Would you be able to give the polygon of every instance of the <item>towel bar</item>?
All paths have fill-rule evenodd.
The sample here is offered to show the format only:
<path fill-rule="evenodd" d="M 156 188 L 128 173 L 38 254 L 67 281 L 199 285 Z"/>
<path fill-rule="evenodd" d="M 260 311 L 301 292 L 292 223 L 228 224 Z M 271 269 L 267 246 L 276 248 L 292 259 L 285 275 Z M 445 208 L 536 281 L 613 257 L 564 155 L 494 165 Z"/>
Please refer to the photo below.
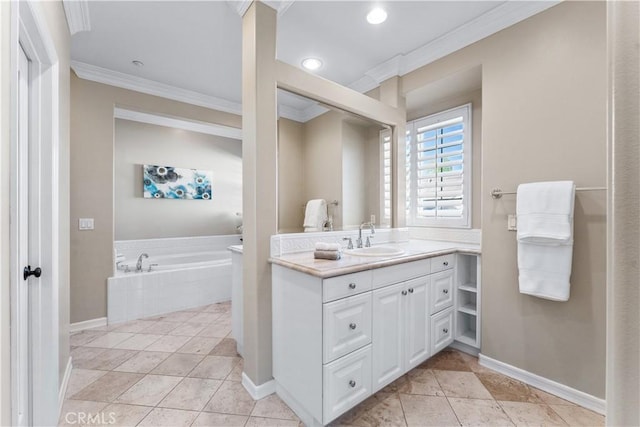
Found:
<path fill-rule="evenodd" d="M 493 199 L 499 199 L 504 195 L 517 194 L 517 192 L 516 191 L 512 191 L 506 192 L 498 188 L 494 188 L 490 193 Z M 605 187 L 578 187 L 577 186 L 576 191 L 605 191 L 608 189 Z"/>

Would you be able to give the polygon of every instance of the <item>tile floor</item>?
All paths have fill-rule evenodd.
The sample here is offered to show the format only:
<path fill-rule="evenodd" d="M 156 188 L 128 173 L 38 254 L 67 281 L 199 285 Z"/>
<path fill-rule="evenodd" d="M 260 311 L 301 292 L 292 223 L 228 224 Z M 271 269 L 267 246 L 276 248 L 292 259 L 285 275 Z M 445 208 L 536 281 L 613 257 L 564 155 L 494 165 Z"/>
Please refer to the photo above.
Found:
<path fill-rule="evenodd" d="M 230 303 L 221 303 L 122 324 L 82 331 L 71 336 L 73 368 L 59 425 L 168 426 L 295 426 L 302 425 L 294 413 L 275 394 L 255 402 L 241 385 L 242 360 L 236 353 L 235 341 L 230 337 L 231 325 Z M 336 426 L 453 426 L 560 425 L 588 426 L 605 425 L 602 416 L 480 366 L 476 358 L 453 350 L 445 350 L 374 395 L 332 423 Z"/>

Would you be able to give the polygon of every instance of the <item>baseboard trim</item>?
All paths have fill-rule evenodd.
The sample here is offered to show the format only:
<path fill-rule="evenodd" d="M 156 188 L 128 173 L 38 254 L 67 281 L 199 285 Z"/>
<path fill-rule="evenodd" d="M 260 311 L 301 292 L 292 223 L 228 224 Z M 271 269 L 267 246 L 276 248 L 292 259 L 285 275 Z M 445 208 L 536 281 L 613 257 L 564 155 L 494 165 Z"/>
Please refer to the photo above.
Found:
<path fill-rule="evenodd" d="M 70 332 L 72 333 L 88 329 L 105 326 L 107 325 L 107 317 L 102 317 L 100 318 L 92 319 L 80 322 L 70 324 Z"/>
<path fill-rule="evenodd" d="M 491 358 L 479 353 L 479 363 L 483 366 L 552 394 L 596 412 L 605 415 L 606 403 L 604 399 L 601 399 L 565 385 L 505 363 Z"/>
<path fill-rule="evenodd" d="M 478 357 L 481 351 L 477 348 L 464 343 L 457 341 L 453 341 L 449 346 L 449 347 L 460 351 L 467 354 L 471 355 L 475 357 Z"/>
<path fill-rule="evenodd" d="M 72 370 L 72 358 L 71 355 L 68 359 L 68 361 L 62 381 L 59 390 L 58 403 L 59 409 L 58 414 L 58 418 L 60 417 L 63 406 L 66 393 L 70 378 Z"/>
<path fill-rule="evenodd" d="M 243 371 L 242 376 L 242 384 L 244 387 L 254 400 L 259 400 L 271 394 L 275 393 L 276 389 L 276 383 L 274 379 L 272 379 L 260 385 L 256 386 L 250 378 Z"/>

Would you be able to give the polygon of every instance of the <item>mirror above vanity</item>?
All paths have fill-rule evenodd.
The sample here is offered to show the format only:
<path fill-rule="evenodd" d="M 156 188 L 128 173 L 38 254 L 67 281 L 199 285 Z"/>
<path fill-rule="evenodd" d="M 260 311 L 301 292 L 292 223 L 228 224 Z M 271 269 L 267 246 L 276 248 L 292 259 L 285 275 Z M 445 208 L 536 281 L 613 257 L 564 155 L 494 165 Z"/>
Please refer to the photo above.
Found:
<path fill-rule="evenodd" d="M 302 232 L 307 201 L 315 199 L 326 199 L 328 220 L 324 227 L 325 231 L 354 229 L 364 222 L 373 221 L 376 228 L 389 227 L 391 223 L 391 184 L 389 127 L 369 119 L 322 104 L 316 101 L 278 88 L 278 230 L 279 234 Z"/>

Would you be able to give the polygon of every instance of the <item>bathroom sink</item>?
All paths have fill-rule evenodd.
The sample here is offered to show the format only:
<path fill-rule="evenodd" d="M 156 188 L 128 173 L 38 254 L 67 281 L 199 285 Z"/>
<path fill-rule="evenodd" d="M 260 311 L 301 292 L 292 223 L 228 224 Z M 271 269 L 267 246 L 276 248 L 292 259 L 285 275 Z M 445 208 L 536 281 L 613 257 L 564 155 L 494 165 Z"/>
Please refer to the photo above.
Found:
<path fill-rule="evenodd" d="M 373 247 L 368 247 L 346 250 L 345 253 L 350 255 L 359 256 L 382 257 L 387 256 L 391 257 L 394 256 L 398 256 L 404 254 L 404 250 L 391 247 L 379 246 L 371 246 Z"/>

